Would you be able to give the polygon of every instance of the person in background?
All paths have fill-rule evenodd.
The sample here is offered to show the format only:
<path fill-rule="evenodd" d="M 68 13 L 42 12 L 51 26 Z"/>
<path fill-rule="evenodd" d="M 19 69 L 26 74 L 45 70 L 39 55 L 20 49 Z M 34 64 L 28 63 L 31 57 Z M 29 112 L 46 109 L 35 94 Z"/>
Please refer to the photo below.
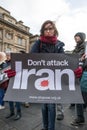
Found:
<path fill-rule="evenodd" d="M 16 102 L 10 101 L 8 102 L 9 104 L 10 112 L 6 117 L 7 119 L 13 117 L 15 114 L 14 120 L 19 120 L 21 117 L 21 106 L 20 102 Z M 8 51 L 8 53 L 6 53 L 7 61 L 6 59 L 7 66 L 11 65 L 11 55 Z M 4 72 L 7 73 L 10 77 L 10 75 L 15 76 L 15 71 L 11 73 L 10 72 L 8 69 L 7 71 Z M 15 107 L 16 109 L 16 116 L 15 113 Z"/>
<path fill-rule="evenodd" d="M 5 67 L 6 54 L 4 52 L 0 52 L 0 110 L 5 108 L 3 99 L 4 97 L 5 92 L 7 88 L 7 87 L 6 83 L 2 82 L 4 77 L 4 73 L 2 73 L 2 71 Z"/>
<path fill-rule="evenodd" d="M 79 33 L 76 33 L 74 37 L 76 44 L 76 46 L 74 50 L 73 49 L 73 53 L 75 53 L 79 54 L 80 58 L 81 56 L 79 64 L 79 68 L 78 68 L 74 71 L 77 78 L 79 78 L 80 82 L 81 81 L 81 77 L 83 72 L 86 71 L 87 71 L 86 68 L 87 70 L 87 65 L 84 64 L 84 58 L 81 57 L 84 57 L 85 51 L 85 44 L 86 34 L 82 32 L 77 32 Z M 72 121 L 71 124 L 72 125 L 77 126 L 83 124 L 84 124 L 85 120 L 84 113 L 84 104 L 76 104 L 77 118 Z M 82 93 L 83 99 L 87 98 L 87 93 L 83 92 Z M 85 106 L 87 104 L 87 100 L 86 102 Z M 80 86 L 81 88 L 81 85 Z"/>
<path fill-rule="evenodd" d="M 49 20 L 48 20 L 44 22 L 41 27 L 40 34 L 40 39 L 36 41 L 34 45 L 32 47 L 30 53 L 64 53 L 64 48 L 63 50 L 64 45 L 65 44 L 57 39 L 58 35 L 58 32 L 56 27 L 53 21 Z M 42 130 L 55 130 L 55 125 L 56 109 L 56 104 L 50 103 L 49 104 L 47 103 L 43 104 L 42 105 L 42 112 L 43 126 Z"/>

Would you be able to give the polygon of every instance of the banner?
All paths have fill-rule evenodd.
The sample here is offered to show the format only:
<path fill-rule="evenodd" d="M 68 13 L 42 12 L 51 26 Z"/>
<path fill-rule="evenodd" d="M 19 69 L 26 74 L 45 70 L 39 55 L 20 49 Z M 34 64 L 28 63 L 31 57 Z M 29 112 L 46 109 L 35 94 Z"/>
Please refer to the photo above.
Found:
<path fill-rule="evenodd" d="M 41 54 L 34 53 L 32 54 L 12 54 L 11 57 L 12 61 L 11 66 L 14 71 L 14 68 L 16 72 L 16 76 L 10 79 L 9 86 L 5 95 L 5 96 L 4 100 L 9 101 L 31 102 L 34 103 L 83 103 L 83 101 L 80 89 L 79 83 L 79 79 L 75 78 L 74 71 L 78 66 L 79 62 L 79 58 L 77 54 L 57 54 L 49 53 L 45 54 L 39 53 Z"/>

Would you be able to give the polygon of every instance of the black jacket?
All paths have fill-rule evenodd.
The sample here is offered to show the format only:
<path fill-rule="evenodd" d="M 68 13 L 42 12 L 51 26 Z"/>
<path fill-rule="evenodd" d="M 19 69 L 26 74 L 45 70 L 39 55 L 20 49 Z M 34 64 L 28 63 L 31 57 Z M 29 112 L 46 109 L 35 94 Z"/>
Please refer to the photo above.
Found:
<path fill-rule="evenodd" d="M 58 42 L 54 45 L 55 44 L 50 44 L 42 42 L 39 40 L 38 39 L 32 47 L 30 53 L 64 53 L 64 48 L 63 50 L 64 44 L 64 43 L 60 41 L 56 41 Z"/>

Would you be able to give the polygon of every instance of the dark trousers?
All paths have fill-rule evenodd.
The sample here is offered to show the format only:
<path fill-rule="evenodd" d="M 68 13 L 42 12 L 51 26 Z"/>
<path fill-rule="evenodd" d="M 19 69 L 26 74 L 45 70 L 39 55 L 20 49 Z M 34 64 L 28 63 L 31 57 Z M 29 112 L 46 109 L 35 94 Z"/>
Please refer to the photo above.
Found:
<path fill-rule="evenodd" d="M 21 105 L 20 105 L 20 102 L 13 102 L 11 101 L 9 102 L 10 111 L 11 113 L 14 113 L 14 110 L 16 106 L 16 111 L 18 115 L 18 113 L 21 113 Z M 14 104 L 14 103 L 16 103 Z M 15 106 L 14 105 L 15 105 Z"/>
<path fill-rule="evenodd" d="M 83 104 L 76 104 L 77 117 L 81 119 L 84 119 L 84 111 Z"/>
<path fill-rule="evenodd" d="M 83 119 L 84 119 L 84 104 L 76 104 L 77 117 Z M 87 105 L 87 92 L 82 92 L 82 94 L 85 105 Z"/>

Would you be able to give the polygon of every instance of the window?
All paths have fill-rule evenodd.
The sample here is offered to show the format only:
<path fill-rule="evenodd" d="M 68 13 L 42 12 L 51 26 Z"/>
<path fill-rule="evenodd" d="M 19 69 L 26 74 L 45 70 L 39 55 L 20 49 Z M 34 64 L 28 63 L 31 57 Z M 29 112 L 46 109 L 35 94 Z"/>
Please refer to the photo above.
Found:
<path fill-rule="evenodd" d="M 2 30 L 0 30 L 0 39 L 2 39 Z"/>
<path fill-rule="evenodd" d="M 6 38 L 10 40 L 11 39 L 13 38 L 13 34 L 9 32 L 6 32 Z"/>
<path fill-rule="evenodd" d="M 7 47 L 6 50 L 6 52 L 11 52 L 11 48 Z"/>
<path fill-rule="evenodd" d="M 14 22 L 10 19 L 7 20 L 11 23 Z"/>
<path fill-rule="evenodd" d="M 3 15 L 4 14 L 0 13 L 0 18 L 3 18 Z"/>
<path fill-rule="evenodd" d="M 18 44 L 21 45 L 22 45 L 22 38 L 18 37 Z"/>

